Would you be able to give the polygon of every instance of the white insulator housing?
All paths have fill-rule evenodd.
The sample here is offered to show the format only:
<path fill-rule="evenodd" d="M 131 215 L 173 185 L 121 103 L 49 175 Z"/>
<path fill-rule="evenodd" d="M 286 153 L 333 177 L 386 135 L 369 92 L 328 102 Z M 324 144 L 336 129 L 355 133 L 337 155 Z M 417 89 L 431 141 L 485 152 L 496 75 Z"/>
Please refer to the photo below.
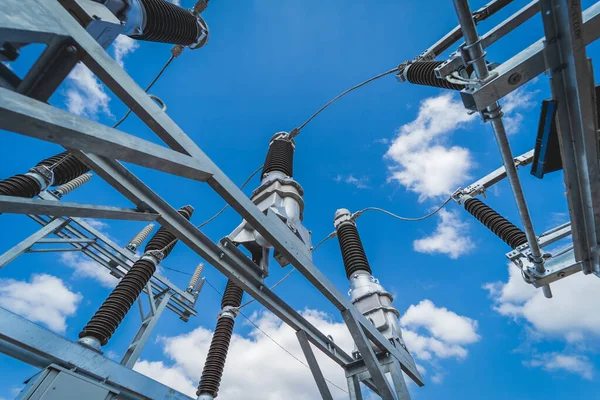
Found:
<path fill-rule="evenodd" d="M 92 178 L 92 174 L 88 172 L 58 187 L 54 192 L 56 194 L 61 197 L 67 194 L 80 187 L 84 184 L 88 182 Z"/>
<path fill-rule="evenodd" d="M 199 280 L 204 268 L 204 264 L 200 263 L 196 268 L 189 282 L 188 286 L 186 290 L 190 293 L 193 293 Z"/>
<path fill-rule="evenodd" d="M 144 242 L 153 230 L 154 228 L 154 224 L 150 224 L 145 227 L 139 232 L 135 235 L 127 246 L 127 248 L 135 252 L 140 245 Z"/>

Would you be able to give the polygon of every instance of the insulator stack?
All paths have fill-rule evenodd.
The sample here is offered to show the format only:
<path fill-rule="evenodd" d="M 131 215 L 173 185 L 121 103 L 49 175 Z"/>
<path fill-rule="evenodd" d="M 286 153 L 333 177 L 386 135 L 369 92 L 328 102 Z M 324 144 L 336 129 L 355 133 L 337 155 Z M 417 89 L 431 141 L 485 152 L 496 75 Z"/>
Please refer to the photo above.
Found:
<path fill-rule="evenodd" d="M 187 291 L 191 293 L 193 292 L 195 287 L 199 280 L 204 268 L 204 264 L 200 263 L 196 268 L 189 282 L 187 289 Z"/>
<path fill-rule="evenodd" d="M 164 0 L 138 0 L 143 9 L 144 23 L 141 34 L 133 34 L 129 36 L 135 39 L 173 44 L 185 46 L 190 46 L 195 44 L 203 37 L 207 37 L 207 29 L 201 18 L 196 16 L 189 11 Z"/>
<path fill-rule="evenodd" d="M 63 185 L 90 170 L 74 156 L 69 156 L 69 152 L 64 152 L 48 158 L 40 162 L 26 174 L 19 174 L 1 181 L 0 182 L 0 195 L 19 197 L 33 198 L 50 185 Z"/>
<path fill-rule="evenodd" d="M 151 223 L 145 227 L 139 232 L 135 235 L 127 246 L 127 248 L 135 252 L 139 246 L 143 243 L 153 230 L 155 225 Z"/>
<path fill-rule="evenodd" d="M 168 231 L 166 227 L 161 227 L 158 231 L 147 244 L 145 248 L 145 252 L 156 250 L 163 252 L 165 258 L 168 256 L 174 247 L 176 243 L 176 239 L 175 235 Z M 187 219 L 189 220 L 194 212 L 194 208 L 190 204 L 179 209 L 179 213 Z"/>
<path fill-rule="evenodd" d="M 243 294 L 243 290 L 229 279 L 222 300 L 222 311 L 219 317 L 211 343 L 197 393 L 200 399 L 212 399 L 217 397 L 220 384 L 229 346 L 233 331 L 235 314 L 229 309 L 240 307 Z"/>
<path fill-rule="evenodd" d="M 65 151 L 65 152 L 56 155 L 46 159 L 37 164 L 36 166 L 45 166 L 52 169 L 54 177 L 53 185 L 63 185 L 89 171 L 89 168 L 76 157 Z"/>
<path fill-rule="evenodd" d="M 32 176 L 22 174 L 18 174 L 0 182 L 0 195 L 6 196 L 21 197 L 32 198 L 38 195 L 42 189 L 40 182 Z"/>
<path fill-rule="evenodd" d="M 261 180 L 266 174 L 272 172 L 280 172 L 289 177 L 293 177 L 293 167 L 294 145 L 293 141 L 284 135 L 278 134 L 270 143 L 268 152 L 266 157 L 261 176 Z"/>
<path fill-rule="evenodd" d="M 514 249 L 527 242 L 526 234 L 520 229 L 480 200 L 475 198 L 469 198 L 464 203 L 465 210 L 471 214 L 498 237 Z"/>
<path fill-rule="evenodd" d="M 84 184 L 90 181 L 92 174 L 88 172 L 58 187 L 53 193 L 59 197 L 61 197 L 72 192 L 74 190 L 80 187 Z"/>
<path fill-rule="evenodd" d="M 407 81 L 416 84 L 454 90 L 460 90 L 464 89 L 464 85 L 455 84 L 443 79 L 438 78 L 435 74 L 435 69 L 443 63 L 442 61 L 418 61 L 412 63 L 405 67 L 403 74 Z"/>
<path fill-rule="evenodd" d="M 347 278 L 350 279 L 355 272 L 362 271 L 371 274 L 371 269 L 366 256 L 358 231 L 354 222 L 350 220 L 345 220 L 336 225 L 337 236 L 341 251 Z"/>
<path fill-rule="evenodd" d="M 135 262 L 131 268 L 125 275 L 88 323 L 79 334 L 79 338 L 84 342 L 89 338 L 97 339 L 101 346 L 105 346 L 133 304 L 139 296 L 155 271 L 157 265 L 161 260 L 157 259 L 153 254 L 148 254 L 148 248 L 152 243 L 151 250 L 155 250 L 161 251 L 170 241 L 165 242 L 166 238 L 165 234 L 158 236 L 162 229 L 151 239 L 146 249 L 146 253 L 139 260 Z M 190 206 L 180 208 L 179 213 L 187 219 L 189 219 L 194 209 Z M 167 257 L 175 244 L 174 242 L 169 248 L 169 251 L 164 251 L 162 259 Z"/>

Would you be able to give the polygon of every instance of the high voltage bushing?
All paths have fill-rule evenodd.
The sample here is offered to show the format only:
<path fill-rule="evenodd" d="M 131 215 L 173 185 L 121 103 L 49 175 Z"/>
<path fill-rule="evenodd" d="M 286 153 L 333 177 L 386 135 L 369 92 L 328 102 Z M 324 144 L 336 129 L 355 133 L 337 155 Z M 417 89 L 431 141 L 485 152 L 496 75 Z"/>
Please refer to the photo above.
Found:
<path fill-rule="evenodd" d="M 498 237 L 514 249 L 528 242 L 525 233 L 520 229 L 480 200 L 475 198 L 469 198 L 463 202 L 465 210 L 471 214 Z"/>
<path fill-rule="evenodd" d="M 211 400 L 217 397 L 224 367 L 234 327 L 234 320 L 237 314 L 237 308 L 240 307 L 243 295 L 243 290 L 229 279 L 221 303 L 222 309 L 214 333 L 203 370 L 197 392 L 198 400 Z"/>
<path fill-rule="evenodd" d="M 134 236 L 126 247 L 128 249 L 132 251 L 133 252 L 135 252 L 139 246 L 143 243 L 153 230 L 154 228 L 154 224 L 150 223 Z"/>
<path fill-rule="evenodd" d="M 125 24 L 123 33 L 134 39 L 166 43 L 184 46 L 194 49 L 204 46 L 208 39 L 208 28 L 204 20 L 195 12 L 190 11 L 164 0 L 94 0 L 104 4 Z M 202 6 L 196 11 L 203 11 Z"/>
<path fill-rule="evenodd" d="M 261 180 L 267 173 L 274 172 L 280 172 L 289 177 L 293 177 L 293 159 L 295 146 L 292 139 L 289 139 L 287 135 L 276 134 L 270 143 L 261 175 Z"/>
<path fill-rule="evenodd" d="M 57 185 L 63 185 L 90 170 L 74 156 L 70 156 L 68 152 L 64 152 L 41 161 L 33 168 L 25 174 L 19 174 L 1 181 L 0 182 L 0 195 L 33 198 L 50 186 Z"/>
<path fill-rule="evenodd" d="M 449 82 L 446 79 L 438 78 L 435 73 L 435 69 L 441 65 L 444 61 L 415 61 L 401 68 L 399 75 L 400 79 L 405 80 L 411 83 L 421 85 L 461 91 L 465 86 Z"/>
<path fill-rule="evenodd" d="M 79 334 L 80 342 L 97 349 L 106 344 L 115 331 L 154 273 L 158 264 L 170 254 L 177 241 L 175 236 L 162 226 L 146 246 L 144 255 L 134 263 L 131 268 L 119 282 L 115 288 L 88 323 Z M 184 206 L 177 211 L 189 221 L 194 210 L 192 206 Z"/>
<path fill-rule="evenodd" d="M 88 172 L 60 186 L 52 192 L 55 195 L 60 198 L 65 195 L 70 193 L 74 190 L 80 187 L 84 184 L 90 181 L 92 177 L 92 174 Z"/>
<path fill-rule="evenodd" d="M 347 209 L 340 209 L 335 212 L 334 223 L 347 276 L 350 282 L 349 296 L 352 303 L 394 346 L 406 347 L 404 343 L 398 319 L 400 314 L 393 304 L 393 296 L 383 288 L 377 279 L 372 276 L 370 267 L 355 222 Z M 356 348 L 353 354 L 357 354 Z M 378 347 L 372 344 L 375 349 Z"/>
<path fill-rule="evenodd" d="M 192 293 L 196 290 L 196 286 L 199 280 L 204 268 L 204 264 L 200 263 L 196 268 L 189 282 L 188 286 L 186 290 L 187 292 Z"/>

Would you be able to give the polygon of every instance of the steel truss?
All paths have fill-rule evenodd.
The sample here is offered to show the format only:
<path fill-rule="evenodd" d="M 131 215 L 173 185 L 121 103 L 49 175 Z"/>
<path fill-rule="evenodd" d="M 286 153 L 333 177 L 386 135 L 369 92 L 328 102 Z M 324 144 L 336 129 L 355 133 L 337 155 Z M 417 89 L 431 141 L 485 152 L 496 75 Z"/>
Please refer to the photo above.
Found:
<path fill-rule="evenodd" d="M 0 3 L 0 40 L 5 41 L 46 43 L 52 53 L 66 43 L 74 46 L 81 61 L 171 148 L 162 147 L 125 133 L 76 116 L 23 94 L 20 88 L 28 77 L 22 82 L 11 79 L 12 87 L 0 88 L 0 128 L 61 145 L 79 158 L 97 174 L 135 204 L 136 211 L 79 204 L 45 202 L 41 200 L 0 199 L 0 211 L 5 203 L 10 205 L 10 213 L 36 214 L 36 207 L 46 207 L 43 211 L 58 215 L 76 213 L 79 217 L 151 219 L 166 227 L 188 246 L 298 332 L 301 336 L 345 369 L 357 362 L 268 288 L 250 260 L 225 240 L 215 244 L 119 162 L 123 161 L 207 183 L 333 304 L 342 313 L 358 348 L 365 349 L 363 356 L 369 372 L 362 381 L 385 399 L 406 398 L 407 392 L 398 393 L 385 378 L 370 343 L 376 345 L 379 352 L 388 354 L 405 373 L 420 386 L 423 382 L 412 357 L 406 349 L 391 344 L 312 263 L 310 251 L 271 210 L 265 216 L 249 199 L 150 98 L 105 51 L 103 47 L 56 1 L 38 0 L 10 0 Z M 31 363 L 35 358 L 37 366 L 46 367 L 52 363 L 66 368 L 74 362 L 61 354 L 39 361 L 39 346 L 26 343 L 20 336 L 24 330 L 33 329 L 27 321 L 12 316 L 0 321 L 0 349 L 14 356 L 23 352 L 18 358 Z M 81 353 L 80 369 L 90 375 L 103 377 L 105 382 L 112 382 L 112 375 L 98 370 L 86 360 L 91 355 Z M 81 346 L 45 333 L 46 340 L 58 342 L 65 347 Z M 134 390 L 121 382 L 113 382 L 116 387 Z M 9 342 L 20 349 L 5 349 Z M 13 325 L 8 330 L 5 321 L 10 319 Z M 41 73 L 39 68 L 29 73 Z"/>
<path fill-rule="evenodd" d="M 105 29 L 93 37 L 56 0 L 4 0 L 0 6 L 0 41 L 44 43 L 49 46 L 23 81 L 0 66 L 0 128 L 61 145 L 71 152 L 133 203 L 135 210 L 39 200 L 0 198 L 0 211 L 28 214 L 47 214 L 63 216 L 153 220 L 166 227 L 193 250 L 295 330 L 322 397 L 327 400 L 332 397 L 312 351 L 311 344 L 345 369 L 351 399 L 362 399 L 359 383 L 364 383 L 385 399 L 405 399 L 409 397 L 400 369 L 419 385 L 424 384 L 409 351 L 390 343 L 312 263 L 310 252 L 273 212 L 262 213 L 202 151 L 116 63 L 104 50 L 120 31 L 109 19 L 99 21 Z M 464 35 L 466 43 L 437 70 L 442 79 L 463 65 L 474 65 L 478 79 L 461 91 L 467 108 L 483 113 L 493 123 L 505 166 L 455 195 L 459 202 L 462 195 L 475 196 L 507 176 L 511 183 L 529 243 L 508 255 L 519 262 L 532 259 L 534 265 L 529 270 L 533 285 L 547 288 L 545 294 L 550 295 L 548 284 L 577 270 L 600 275 L 597 251 L 600 210 L 597 206 L 599 171 L 592 72 L 584 47 L 600 37 L 600 2 L 582 13 L 579 1 L 553 0 L 533 1 L 483 36 L 477 34 L 474 18 L 508 2 L 496 0 L 473 15 L 466 0 L 454 0 L 460 25 L 416 59 L 433 59 Z M 361 354 L 359 360 L 348 355 L 267 287 L 259 268 L 225 238 L 215 244 L 127 169 L 119 161 L 135 164 L 206 183 L 229 204 L 340 311 Z M 557 125 L 559 129 L 572 224 L 559 227 L 536 238 L 516 171 L 517 167 L 530 162 L 531 152 L 514 160 L 502 124 L 498 100 L 545 71 L 551 74 L 554 97 L 558 100 Z M 74 365 L 85 374 L 115 387 L 133 398 L 144 398 L 145 389 L 137 383 L 143 381 L 156 389 L 151 398 L 170 399 L 161 385 L 71 342 L 0 309 L 0 350 L 39 367 L 68 368 Z M 60 110 L 43 102 L 49 89 L 39 84 L 46 73 L 55 87 L 65 75 L 57 56 L 73 50 L 72 45 L 78 58 L 149 127 L 167 144 L 167 148 Z M 485 49 L 542 10 L 545 37 L 490 72 L 484 62 Z M 573 226 L 574 248 L 554 256 L 556 268 L 543 260 L 539 249 L 569 234 Z M 77 218 L 48 220 L 34 216 L 43 226 L 41 233 L 67 229 Z M 71 246 L 84 251 L 94 238 L 69 235 Z M 171 292 L 170 300 L 165 296 L 152 310 L 171 306 L 179 293 Z M 110 368 L 123 368 L 128 371 L 118 375 Z M 37 242 L 45 236 L 38 232 L 32 241 Z M 384 377 L 391 372 L 393 385 Z M 122 256 L 123 249 L 111 248 Z"/>

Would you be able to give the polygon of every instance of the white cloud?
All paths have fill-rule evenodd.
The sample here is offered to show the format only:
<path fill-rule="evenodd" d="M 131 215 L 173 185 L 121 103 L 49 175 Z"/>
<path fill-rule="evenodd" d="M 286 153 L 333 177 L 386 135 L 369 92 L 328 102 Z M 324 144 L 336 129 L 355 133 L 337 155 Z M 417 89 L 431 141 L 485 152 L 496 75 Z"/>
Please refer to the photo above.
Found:
<path fill-rule="evenodd" d="M 456 213 L 442 209 L 438 213 L 439 223 L 435 231 L 429 236 L 413 241 L 413 247 L 415 251 L 429 254 L 438 253 L 447 254 L 450 258 L 455 259 L 468 252 L 474 248 L 474 244 L 468 234 L 469 228 L 468 224 L 460 220 Z"/>
<path fill-rule="evenodd" d="M 523 281 L 519 269 L 510 265 L 508 282 L 489 283 L 484 286 L 490 293 L 495 302 L 494 309 L 502 315 L 518 320 L 524 320 L 529 324 L 539 333 L 546 336 L 562 338 L 568 342 L 578 341 L 590 335 L 600 336 L 600 314 L 596 308 L 600 301 L 600 280 L 594 276 L 587 276 L 579 273 L 558 281 L 552 284 L 553 299 L 544 298 L 542 291 L 535 288 Z"/>
<path fill-rule="evenodd" d="M 459 315 L 443 307 L 438 307 L 430 300 L 426 299 L 415 305 L 411 305 L 403 315 L 400 321 L 403 328 L 403 337 L 408 348 L 416 359 L 428 362 L 434 368 L 434 373 L 431 378 L 431 382 L 438 384 L 443 382 L 445 373 L 438 360 L 453 358 L 459 360 L 465 359 L 468 355 L 467 345 L 475 343 L 481 339 L 477 333 L 478 323 L 473 319 Z"/>
<path fill-rule="evenodd" d="M 593 365 L 586 356 L 578 355 L 570 355 L 554 352 L 550 353 L 536 354 L 532 360 L 524 362 L 524 365 L 532 367 L 538 367 L 550 372 L 564 371 L 578 375 L 587 380 L 592 380 L 594 376 L 594 367 Z"/>
<path fill-rule="evenodd" d="M 181 2 L 180 0 L 168 0 L 172 3 L 176 5 L 180 6 Z"/>
<path fill-rule="evenodd" d="M 113 44 L 114 53 L 114 57 L 117 63 L 123 68 L 124 66 L 124 58 L 128 55 L 134 52 L 139 47 L 139 43 L 135 40 L 127 36 L 123 35 L 119 35 Z"/>
<path fill-rule="evenodd" d="M 521 87 L 505 96 L 501 103 L 504 114 L 504 118 L 503 119 L 506 130 L 508 134 L 513 134 L 518 132 L 521 127 L 522 122 L 524 118 L 523 114 L 519 111 L 530 111 L 536 104 L 535 97 L 538 92 L 536 91 L 527 91 L 525 87 Z"/>
<path fill-rule="evenodd" d="M 66 329 L 66 318 L 75 314 L 78 304 L 82 298 L 81 293 L 72 293 L 60 278 L 46 274 L 32 275 L 30 282 L 7 279 L 0 279 L 0 306 L 26 318 L 34 322 L 38 322 L 59 333 L 64 333 Z"/>
<path fill-rule="evenodd" d="M 369 178 L 367 177 L 363 177 L 357 178 L 352 174 L 345 176 L 338 174 L 334 179 L 335 182 L 343 182 L 354 186 L 359 189 L 366 189 L 370 188 L 369 183 Z"/>
<path fill-rule="evenodd" d="M 108 269 L 84 255 L 72 253 L 72 252 L 61 253 L 60 260 L 61 262 L 73 270 L 73 276 L 77 278 L 91 278 L 97 280 L 103 287 L 112 288 L 117 284 L 117 278 L 110 274 Z"/>
<path fill-rule="evenodd" d="M 70 86 L 66 93 L 66 102 L 67 108 L 71 113 L 92 118 L 96 118 L 100 112 L 112 116 L 109 107 L 109 103 L 110 99 L 103 86 L 100 82 L 86 66 L 79 62 L 68 76 Z"/>
<path fill-rule="evenodd" d="M 424 328 L 435 337 L 448 343 L 457 344 L 471 344 L 477 342 L 480 338 L 477 332 L 478 322 L 467 317 L 461 316 L 443 307 L 439 308 L 430 300 L 425 299 L 416 305 L 411 305 L 401 318 L 401 325 L 410 328 Z"/>
<path fill-rule="evenodd" d="M 464 107 L 457 97 L 450 93 L 428 98 L 421 102 L 417 118 L 413 121 L 402 126 L 398 131 L 398 136 L 394 139 L 385 156 L 395 163 L 389 168 L 392 174 L 389 180 L 394 180 L 405 186 L 409 190 L 418 193 L 420 201 L 433 197 L 451 193 L 461 184 L 470 177 L 470 171 L 474 164 L 469 149 L 457 146 L 450 146 L 446 144 L 451 134 L 456 130 L 465 126 L 477 116 L 467 114 Z"/>

